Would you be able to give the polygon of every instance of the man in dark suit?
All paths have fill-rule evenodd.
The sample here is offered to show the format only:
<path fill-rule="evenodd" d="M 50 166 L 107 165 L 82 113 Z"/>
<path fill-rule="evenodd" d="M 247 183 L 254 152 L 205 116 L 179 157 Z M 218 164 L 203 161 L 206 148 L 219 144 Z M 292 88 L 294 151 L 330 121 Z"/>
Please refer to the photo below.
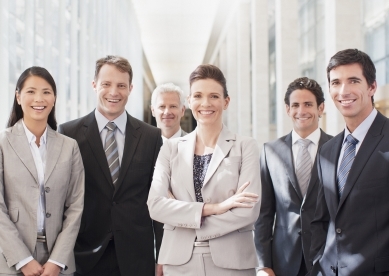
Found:
<path fill-rule="evenodd" d="M 293 131 L 287 135 L 276 140 L 265 144 L 261 154 L 260 165 L 262 189 L 262 200 L 260 214 L 255 226 L 255 242 L 260 265 L 258 275 L 296 276 L 305 275 L 310 266 L 308 260 L 310 244 L 310 224 L 314 214 L 318 188 L 318 182 L 316 164 L 316 152 L 331 137 L 319 129 L 319 121 L 324 109 L 324 96 L 321 88 L 316 81 L 303 77 L 295 80 L 290 84 L 285 95 L 286 110 L 293 122 Z"/>
<path fill-rule="evenodd" d="M 86 116 L 59 126 L 59 132 L 77 140 L 80 149 L 85 169 L 85 203 L 80 230 L 75 247 L 75 255 L 77 270 L 76 275 L 103 276 L 126 276 L 137 275 L 152 276 L 155 272 L 154 243 L 155 238 L 158 251 L 162 237 L 162 229 L 161 224 L 153 223 L 149 215 L 146 203 L 151 182 L 155 163 L 162 142 L 160 130 L 134 118 L 125 111 L 125 106 L 132 89 L 132 70 L 128 61 L 122 57 L 108 56 L 97 60 L 94 80 L 92 84 L 97 96 L 97 108 Z"/>
<path fill-rule="evenodd" d="M 344 130 L 321 148 L 318 157 L 318 173 L 320 181 L 320 185 L 315 216 L 311 226 L 312 233 L 311 256 L 313 267 L 310 275 L 368 276 L 377 275 L 389 275 L 389 138 L 389 120 L 375 109 L 373 97 L 377 87 L 375 66 L 368 55 L 356 49 L 348 49 L 336 53 L 331 59 L 327 68 L 330 95 L 339 111 L 343 115 L 346 125 Z"/>
<path fill-rule="evenodd" d="M 163 142 L 168 139 L 181 137 L 187 134 L 184 130 L 181 129 L 180 123 L 181 119 L 184 115 L 185 111 L 185 97 L 183 92 L 180 87 L 177 86 L 172 83 L 166 83 L 160 85 L 156 87 L 152 94 L 151 101 L 151 108 L 152 114 L 155 118 L 157 125 L 157 127 L 161 129 Z"/>

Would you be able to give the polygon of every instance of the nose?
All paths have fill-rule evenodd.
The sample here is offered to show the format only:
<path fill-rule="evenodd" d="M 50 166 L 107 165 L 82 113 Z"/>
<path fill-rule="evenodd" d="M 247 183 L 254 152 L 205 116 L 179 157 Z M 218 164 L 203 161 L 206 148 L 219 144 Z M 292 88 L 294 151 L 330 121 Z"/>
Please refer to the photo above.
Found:
<path fill-rule="evenodd" d="M 342 84 L 339 88 L 339 95 L 344 96 L 348 94 L 349 94 L 346 84 Z"/>
<path fill-rule="evenodd" d="M 37 102 L 42 102 L 43 100 L 43 93 L 35 93 L 34 97 L 34 101 Z"/>
<path fill-rule="evenodd" d="M 118 94 L 117 88 L 116 87 L 112 87 L 109 91 L 109 94 L 113 96 Z"/>
<path fill-rule="evenodd" d="M 209 106 L 210 105 L 208 97 L 203 97 L 203 99 L 201 103 L 201 106 Z"/>
<path fill-rule="evenodd" d="M 165 114 L 169 114 L 170 112 L 170 111 L 169 107 L 165 107 L 164 111 L 162 112 Z"/>

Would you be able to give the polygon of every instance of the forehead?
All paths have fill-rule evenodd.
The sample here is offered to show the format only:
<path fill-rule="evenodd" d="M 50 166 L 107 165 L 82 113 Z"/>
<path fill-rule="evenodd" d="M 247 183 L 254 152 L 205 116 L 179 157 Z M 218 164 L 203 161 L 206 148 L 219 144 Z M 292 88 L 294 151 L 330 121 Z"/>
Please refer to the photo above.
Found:
<path fill-rule="evenodd" d="M 179 103 L 180 101 L 179 96 L 177 92 L 162 92 L 164 93 L 159 93 L 157 96 L 157 100 L 156 100 L 159 104 L 164 103 Z"/>
<path fill-rule="evenodd" d="M 309 102 L 316 102 L 316 98 L 314 94 L 309 90 L 305 89 L 295 89 L 290 95 L 289 100 L 290 98 L 290 103 Z"/>
<path fill-rule="evenodd" d="M 352 77 L 356 77 L 364 79 L 362 67 L 361 65 L 357 63 L 352 63 L 354 64 L 341 65 L 336 67 L 331 70 L 329 74 L 330 76 L 330 80 L 335 79 L 347 78 Z"/>
<path fill-rule="evenodd" d="M 130 82 L 130 77 L 128 72 L 121 72 L 116 66 L 109 64 L 104 64 L 101 68 L 97 77 L 97 80 L 103 81 L 122 82 Z"/>
<path fill-rule="evenodd" d="M 32 75 L 27 78 L 24 83 L 23 88 L 28 87 L 38 87 L 42 88 L 51 89 L 52 91 L 52 88 L 50 84 L 43 78 L 39 76 L 36 76 Z"/>
<path fill-rule="evenodd" d="M 190 88 L 192 93 L 196 92 L 211 93 L 219 93 L 223 94 L 223 87 L 216 81 L 212 79 L 199 79 L 201 80 L 194 81 L 191 86 Z"/>

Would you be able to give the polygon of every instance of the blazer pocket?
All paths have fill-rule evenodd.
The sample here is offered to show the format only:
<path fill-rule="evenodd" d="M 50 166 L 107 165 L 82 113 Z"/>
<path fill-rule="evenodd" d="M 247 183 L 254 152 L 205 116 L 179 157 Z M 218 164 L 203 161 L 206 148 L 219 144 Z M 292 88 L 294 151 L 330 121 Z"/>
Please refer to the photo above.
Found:
<path fill-rule="evenodd" d="M 173 230 L 177 227 L 168 224 L 164 224 L 163 229 L 166 230 Z"/>
<path fill-rule="evenodd" d="M 375 266 L 375 272 L 381 273 L 379 272 L 385 272 L 389 271 L 389 256 L 384 257 L 377 258 L 374 260 Z"/>
<path fill-rule="evenodd" d="M 242 232 L 253 231 L 254 229 L 254 225 L 249 225 L 240 229 L 238 229 L 238 232 Z"/>
<path fill-rule="evenodd" d="M 19 212 L 18 208 L 11 208 L 13 209 L 9 209 L 8 213 L 9 213 L 10 220 L 15 223 L 18 221 Z"/>

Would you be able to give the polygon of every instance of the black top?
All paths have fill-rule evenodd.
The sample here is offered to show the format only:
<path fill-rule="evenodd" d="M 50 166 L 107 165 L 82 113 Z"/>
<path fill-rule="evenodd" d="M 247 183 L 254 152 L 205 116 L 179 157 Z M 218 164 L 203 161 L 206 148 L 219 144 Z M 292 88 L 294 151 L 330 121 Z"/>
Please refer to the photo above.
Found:
<path fill-rule="evenodd" d="M 206 173 L 210 162 L 212 157 L 212 152 L 211 154 L 202 155 L 202 156 L 198 155 L 194 155 L 193 170 L 193 176 L 195 193 L 197 202 L 203 202 L 201 191 Z"/>

